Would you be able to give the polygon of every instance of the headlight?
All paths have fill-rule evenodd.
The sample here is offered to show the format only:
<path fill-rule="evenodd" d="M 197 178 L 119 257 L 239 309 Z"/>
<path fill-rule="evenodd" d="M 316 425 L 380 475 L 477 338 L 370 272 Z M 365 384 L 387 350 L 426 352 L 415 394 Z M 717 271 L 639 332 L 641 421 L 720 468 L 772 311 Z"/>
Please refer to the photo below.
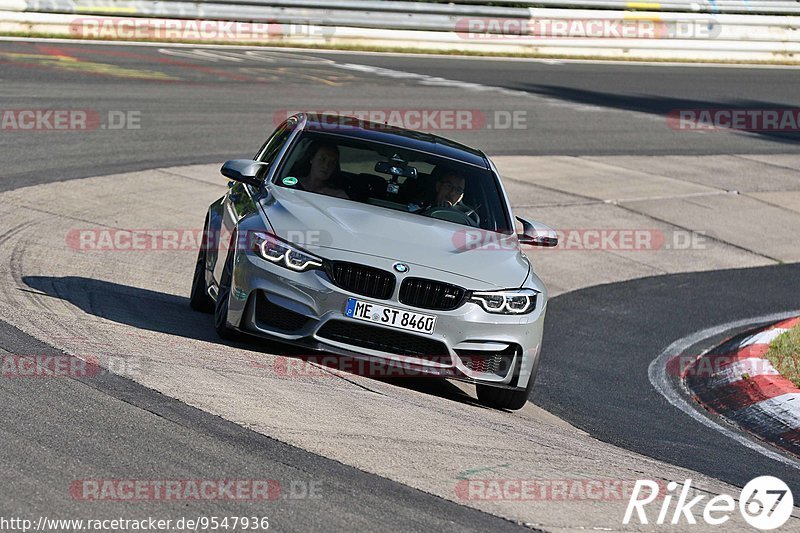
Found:
<path fill-rule="evenodd" d="M 316 268 L 322 267 L 322 259 L 311 255 L 303 251 L 272 235 L 261 232 L 251 232 L 253 250 L 266 260 L 298 272 Z"/>
<path fill-rule="evenodd" d="M 523 314 L 531 312 L 535 309 L 538 292 L 531 289 L 519 289 L 517 290 L 509 290 L 486 292 L 473 292 L 471 296 L 470 301 L 480 304 L 483 309 L 490 313 L 501 314 Z"/>

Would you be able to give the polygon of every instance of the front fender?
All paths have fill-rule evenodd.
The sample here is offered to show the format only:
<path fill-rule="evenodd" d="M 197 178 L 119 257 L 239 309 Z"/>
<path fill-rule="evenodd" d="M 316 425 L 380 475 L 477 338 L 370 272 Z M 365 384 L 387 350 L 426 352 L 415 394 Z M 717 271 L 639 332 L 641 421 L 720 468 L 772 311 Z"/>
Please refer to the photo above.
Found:
<path fill-rule="evenodd" d="M 263 219 L 257 211 L 251 211 L 240 219 L 235 227 L 236 239 L 233 251 L 233 269 L 232 273 L 230 299 L 228 303 L 228 323 L 240 329 L 247 301 L 248 292 L 241 287 L 246 288 L 250 285 L 247 281 L 247 273 L 248 255 L 255 254 L 250 248 L 252 241 L 250 235 L 254 232 L 268 232 Z"/>
<path fill-rule="evenodd" d="M 208 224 L 204 229 L 206 232 L 206 280 L 207 286 L 217 285 L 218 280 L 215 280 L 213 275 L 217 262 L 219 254 L 223 212 L 223 196 L 209 206 L 206 219 Z"/>

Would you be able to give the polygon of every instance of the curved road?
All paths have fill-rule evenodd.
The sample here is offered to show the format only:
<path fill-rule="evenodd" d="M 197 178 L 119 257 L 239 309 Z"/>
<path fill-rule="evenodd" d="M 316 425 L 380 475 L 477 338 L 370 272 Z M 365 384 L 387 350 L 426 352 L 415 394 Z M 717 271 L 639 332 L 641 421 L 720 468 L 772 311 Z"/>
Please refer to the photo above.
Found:
<path fill-rule="evenodd" d="M 739 486 L 759 475 L 772 475 L 782 478 L 793 489 L 800 489 L 800 472 L 745 448 L 740 444 L 678 412 L 653 388 L 648 379 L 648 367 L 655 357 L 674 341 L 704 329 L 734 321 L 800 309 L 800 264 L 771 267 L 670 275 L 597 286 L 561 295 L 550 302 L 545 340 L 547 345 L 533 401 L 604 441 L 704 473 Z M 714 346 L 733 331 L 705 341 L 680 355 L 698 354 Z"/>
<path fill-rule="evenodd" d="M 712 134 L 670 130 L 665 117 L 670 110 L 688 108 L 800 108 L 800 68 L 752 69 L 726 67 L 607 64 L 431 58 L 275 50 L 216 50 L 197 47 L 90 45 L 71 42 L 20 42 L 0 40 L 0 101 L 5 109 L 46 108 L 90 109 L 104 115 L 109 111 L 138 114 L 140 128 L 70 134 L 66 132 L 5 132 L 1 190 L 25 184 L 190 163 L 215 162 L 239 155 L 252 155 L 255 144 L 275 127 L 275 115 L 301 109 L 469 109 L 485 114 L 493 129 L 453 130 L 444 134 L 497 155 L 714 154 L 744 153 L 761 154 L 792 152 L 800 137 L 795 133 L 765 132 Z M 522 128 L 509 129 L 508 115 L 522 112 L 525 120 Z"/>
<path fill-rule="evenodd" d="M 796 149 L 796 135 L 745 133 L 705 135 L 669 130 L 663 116 L 672 109 L 708 107 L 800 107 L 800 70 L 644 66 L 404 57 L 313 52 L 263 51 L 254 54 L 187 47 L 155 47 L 0 41 L 1 109 L 85 109 L 103 118 L 114 112 L 136 117 L 140 128 L 99 128 L 90 132 L 3 131 L 1 190 L 119 172 L 248 156 L 283 113 L 320 101 L 334 109 L 399 108 L 452 108 L 480 110 L 496 128 L 444 133 L 497 154 L 669 154 L 785 153 Z M 243 478 L 264 467 L 281 480 L 320 480 L 333 489 L 319 501 L 286 502 L 280 506 L 281 529 L 367 528 L 376 521 L 404 529 L 503 529 L 514 524 L 267 438 L 159 394 L 127 379 L 108 374 L 87 382 L 51 381 L 31 385 L 3 380 L 0 395 L 16 407 L 4 417 L 5 440 L 50 456 L 53 470 L 42 474 L 40 462 L 7 456 L 3 470 L 20 490 L 0 508 L 4 515 L 25 506 L 42 513 L 57 513 L 51 491 L 92 470 L 107 472 L 121 456 L 148 466 L 154 476 L 163 474 L 163 464 L 175 463 L 175 475 L 201 478 L 240 473 Z M 799 266 L 786 266 L 665 276 L 582 289 L 551 299 L 545 341 L 546 349 L 533 401 L 600 440 L 740 486 L 756 475 L 777 474 L 800 494 L 800 474 L 749 450 L 675 411 L 647 382 L 647 366 L 672 340 L 720 323 L 798 307 Z M 171 321 L 186 302 L 160 293 L 78 277 L 30 276 L 22 269 L 14 273 L 32 293 L 65 301 L 101 318 L 137 328 L 213 342 L 200 318 Z M 3 324 L 1 349 L 10 354 L 56 352 L 8 324 Z M 120 441 L 98 440 L 93 448 L 75 447 L 95 429 L 99 418 Z M 524 111 L 527 128 L 501 131 L 491 117 Z M 120 306 L 105 304 L 87 295 L 123 294 Z M 223 502 L 201 510 L 236 513 L 243 507 Z M 69 430 L 63 439 L 50 439 L 53 419 Z M 433 392 L 466 403 L 461 391 L 447 387 Z M 165 311 L 149 317 L 147 301 L 158 301 Z M 49 481 L 45 494 L 31 482 L 39 477 Z M 26 229 L 8 226 L 1 242 Z M 169 444 L 154 450 L 151 443 L 170 434 Z M 192 463 L 181 462 L 184 447 L 192 450 Z M 102 517 L 110 508 L 97 505 L 93 512 Z M 143 416 L 142 411 L 158 416 L 156 425 Z"/>

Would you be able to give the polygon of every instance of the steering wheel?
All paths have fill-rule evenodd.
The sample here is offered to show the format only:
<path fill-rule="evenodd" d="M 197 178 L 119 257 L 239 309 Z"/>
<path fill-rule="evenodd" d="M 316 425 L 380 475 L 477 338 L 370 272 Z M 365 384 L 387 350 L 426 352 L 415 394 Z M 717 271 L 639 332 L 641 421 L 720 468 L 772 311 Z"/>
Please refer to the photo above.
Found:
<path fill-rule="evenodd" d="M 480 227 L 480 217 L 477 212 L 475 208 L 470 207 L 464 204 L 460 204 L 469 209 L 463 213 L 470 219 L 470 224 L 474 227 Z"/>
<path fill-rule="evenodd" d="M 452 207 L 433 207 L 426 210 L 424 214 L 430 217 L 475 227 L 479 227 L 479 218 L 474 209 L 467 213 L 459 209 Z"/>

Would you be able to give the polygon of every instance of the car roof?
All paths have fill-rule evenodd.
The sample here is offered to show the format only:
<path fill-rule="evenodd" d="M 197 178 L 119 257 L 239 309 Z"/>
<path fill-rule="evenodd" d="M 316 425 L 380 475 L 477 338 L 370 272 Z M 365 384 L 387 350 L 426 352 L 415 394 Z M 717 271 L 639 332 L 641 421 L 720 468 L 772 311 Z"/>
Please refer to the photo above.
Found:
<path fill-rule="evenodd" d="M 463 162 L 485 169 L 489 169 L 488 160 L 483 152 L 449 139 L 428 133 L 416 131 L 342 115 L 302 113 L 295 115 L 301 122 L 305 119 L 304 131 L 308 131 L 338 135 L 354 139 L 372 141 L 418 151 Z"/>

